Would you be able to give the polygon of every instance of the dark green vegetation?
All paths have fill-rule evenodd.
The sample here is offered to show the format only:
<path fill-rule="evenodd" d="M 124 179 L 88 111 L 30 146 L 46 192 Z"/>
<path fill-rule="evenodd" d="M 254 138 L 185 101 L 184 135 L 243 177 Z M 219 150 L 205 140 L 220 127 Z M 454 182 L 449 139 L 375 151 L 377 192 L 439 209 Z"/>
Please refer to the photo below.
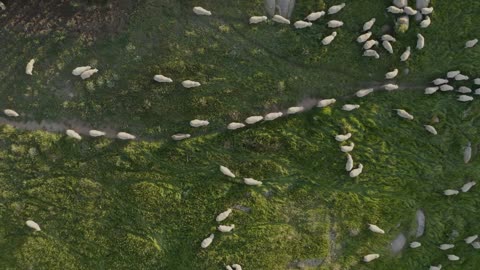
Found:
<path fill-rule="evenodd" d="M 379 37 L 383 24 L 393 25 L 392 17 L 383 14 L 388 1 L 347 1 L 347 8 L 334 17 L 346 21 L 335 41 L 328 47 L 319 46 L 321 39 L 332 31 L 325 28 L 325 18 L 310 29 L 296 31 L 291 27 L 271 23 L 255 26 L 246 25 L 249 16 L 262 14 L 263 1 L 139 1 L 132 14 L 126 30 L 108 38 L 98 37 L 93 41 L 61 32 L 20 34 L 16 29 L 2 29 L 2 60 L 0 92 L 5 96 L 0 102 L 1 107 L 15 108 L 29 119 L 79 119 L 94 124 L 109 122 L 113 126 L 160 141 L 123 143 L 106 139 L 86 139 L 78 142 L 60 135 L 41 132 L 21 132 L 7 126 L 0 129 L 0 269 L 221 269 L 225 264 L 240 263 L 247 269 L 285 269 L 295 261 L 315 258 L 326 259 L 319 269 L 426 269 L 431 264 L 443 264 L 446 269 L 476 269 L 480 263 L 479 252 L 463 243 L 463 238 L 480 232 L 478 186 L 451 199 L 441 195 L 444 189 L 457 188 L 480 175 L 479 158 L 466 165 L 462 161 L 463 147 L 471 140 L 476 154 L 479 143 L 480 109 L 478 100 L 468 104 L 459 103 L 452 92 L 426 96 L 418 89 L 374 94 L 363 99 L 351 99 L 360 109 L 350 113 L 339 110 L 343 102 L 341 98 L 333 108 L 320 109 L 234 132 L 222 131 L 226 123 L 293 105 L 305 98 L 337 97 L 351 94 L 362 87 L 381 83 L 385 72 L 395 67 L 410 70 L 408 75 L 400 75 L 398 81 L 403 85 L 421 86 L 449 70 L 458 69 L 471 76 L 478 76 L 480 49 L 462 50 L 465 40 L 480 36 L 479 1 L 435 1 L 431 28 L 421 30 L 411 22 L 410 30 L 394 44 L 395 56 L 388 56 L 383 50 L 379 61 L 362 57 L 360 46 L 354 42 L 364 21 L 376 16 L 375 34 Z M 427 218 L 426 233 L 419 240 L 424 245 L 416 250 L 408 249 L 398 256 L 391 255 L 389 244 L 401 231 L 413 242 L 416 209 L 424 209 Z M 353 133 L 354 159 L 365 165 L 364 173 L 354 181 L 344 172 L 345 158 L 332 136 L 347 131 Z M 217 234 L 213 243 L 206 251 L 200 248 L 200 241 L 216 229 L 216 214 L 236 205 L 251 208 L 248 212 L 237 210 L 223 224 L 236 224 L 233 234 Z M 237 175 L 265 181 L 263 187 L 248 187 L 221 174 L 217 168 L 221 164 L 231 168 Z M 418 31 L 426 37 L 426 48 L 420 52 L 414 51 L 408 63 L 400 63 L 398 57 L 406 46 L 415 46 Z M 86 64 L 96 65 L 101 71 L 86 82 L 70 75 L 72 68 Z M 298 1 L 293 17 L 294 21 L 323 6 L 323 1 Z M 180 143 L 163 140 L 178 131 L 205 134 Z M 193 132 L 187 124 L 193 118 L 210 119 L 211 126 Z M 201 5 L 215 12 L 211 18 L 193 16 L 191 9 L 195 5 Z M 432 137 L 423 128 L 435 115 L 441 120 L 435 126 L 440 134 Z M 401 119 L 393 113 L 393 108 L 404 108 L 415 116 L 414 122 Z M 160 73 L 171 77 L 177 82 L 170 85 L 154 83 L 152 76 Z M 203 87 L 187 90 L 178 84 L 183 79 L 199 80 Z M 33 77 L 23 75 L 26 62 L 33 57 L 37 59 Z M 374 223 L 386 230 L 386 235 L 376 235 L 366 230 L 366 223 Z M 383 257 L 369 264 L 360 263 L 361 256 L 378 252 Z M 42 231 L 35 233 L 23 224 L 31 218 L 40 224 Z M 458 244 L 452 252 L 441 252 L 436 246 L 448 242 Z M 448 262 L 445 255 L 453 253 L 461 257 L 459 262 Z M 449 239 L 453 229 L 460 233 L 456 238 Z M 339 1 L 325 1 L 328 6 Z"/>

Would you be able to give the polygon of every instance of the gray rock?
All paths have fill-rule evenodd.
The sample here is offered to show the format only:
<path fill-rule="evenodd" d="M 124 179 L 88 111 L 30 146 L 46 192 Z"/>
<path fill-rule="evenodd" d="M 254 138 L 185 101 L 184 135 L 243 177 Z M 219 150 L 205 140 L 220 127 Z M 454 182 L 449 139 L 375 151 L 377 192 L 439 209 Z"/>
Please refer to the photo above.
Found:
<path fill-rule="evenodd" d="M 416 215 L 417 225 L 416 236 L 417 238 L 422 236 L 424 234 L 425 228 L 425 216 L 423 211 L 421 210 L 417 210 Z"/>
<path fill-rule="evenodd" d="M 392 253 L 396 254 L 397 253 L 401 251 L 404 247 L 406 243 L 406 238 L 404 234 L 402 233 L 400 233 L 395 239 L 395 240 L 391 242 L 391 249 Z"/>
<path fill-rule="evenodd" d="M 274 16 L 275 12 L 276 0 L 264 0 L 265 9 L 267 13 L 270 17 Z"/>
<path fill-rule="evenodd" d="M 265 9 L 268 15 L 271 16 L 278 14 L 286 18 L 290 18 L 291 15 L 293 11 L 295 4 L 295 0 L 264 0 Z"/>
<path fill-rule="evenodd" d="M 393 4 L 398 7 L 401 8 L 402 8 L 408 5 L 408 0 L 393 0 Z"/>
<path fill-rule="evenodd" d="M 248 212 L 247 213 L 251 211 L 251 208 L 244 206 L 240 205 L 237 205 L 233 206 L 233 208 L 244 212 Z"/>
<path fill-rule="evenodd" d="M 322 264 L 324 260 L 322 259 L 316 258 L 311 259 L 299 260 L 291 264 L 291 266 L 295 266 L 301 269 L 316 267 L 317 267 Z"/>

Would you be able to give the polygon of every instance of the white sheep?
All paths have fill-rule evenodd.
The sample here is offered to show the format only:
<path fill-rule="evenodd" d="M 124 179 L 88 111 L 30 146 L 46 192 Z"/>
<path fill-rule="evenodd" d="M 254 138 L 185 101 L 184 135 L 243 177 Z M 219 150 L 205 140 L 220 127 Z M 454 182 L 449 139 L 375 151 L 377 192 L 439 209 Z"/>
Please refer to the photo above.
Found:
<path fill-rule="evenodd" d="M 235 227 L 235 225 L 233 224 L 229 225 L 231 226 L 225 225 L 220 225 L 217 227 L 218 231 L 223 232 L 231 232 Z"/>
<path fill-rule="evenodd" d="M 371 50 L 372 49 L 368 50 L 365 50 L 363 54 L 363 56 L 369 57 L 373 57 L 377 59 L 381 58 L 380 57 L 380 56 L 375 50 Z"/>
<path fill-rule="evenodd" d="M 458 261 L 460 258 L 457 256 L 452 254 L 448 254 L 450 255 L 447 255 L 448 260 L 453 261 Z"/>
<path fill-rule="evenodd" d="M 464 86 L 460 86 L 457 91 L 460 93 L 465 93 L 463 94 L 470 93 L 472 92 L 472 89 L 468 87 Z"/>
<path fill-rule="evenodd" d="M 2 2 L 0 0 L 0 8 L 2 11 L 6 10 L 6 5 Z"/>
<path fill-rule="evenodd" d="M 283 114 L 282 112 L 274 112 L 272 113 L 267 113 L 269 114 L 265 115 L 264 120 L 267 121 L 271 121 L 276 119 L 284 115 Z"/>
<path fill-rule="evenodd" d="M 360 105 L 356 104 L 346 104 L 342 106 L 342 110 L 346 111 L 350 111 L 360 108 Z"/>
<path fill-rule="evenodd" d="M 428 8 L 428 7 L 426 8 L 422 8 L 421 11 L 422 14 L 425 15 L 431 14 L 433 11 L 433 7 Z"/>
<path fill-rule="evenodd" d="M 73 138 L 77 140 L 81 140 L 82 138 L 78 133 L 73 130 L 69 129 L 67 130 L 66 131 L 66 135 L 69 137 Z"/>
<path fill-rule="evenodd" d="M 255 186 L 261 186 L 263 183 L 260 181 L 256 180 L 252 178 L 244 178 L 244 182 L 246 185 Z"/>
<path fill-rule="evenodd" d="M 434 93 L 438 91 L 439 89 L 439 87 L 437 86 L 433 87 L 429 87 L 425 88 L 425 94 L 429 95 Z"/>
<path fill-rule="evenodd" d="M 480 85 L 480 78 L 476 78 L 475 80 L 474 78 L 474 84 L 479 85 Z"/>
<path fill-rule="evenodd" d="M 437 131 L 433 126 L 429 125 L 424 125 L 425 129 L 429 132 L 434 135 L 437 135 L 438 133 Z"/>
<path fill-rule="evenodd" d="M 185 88 L 192 88 L 201 86 L 201 84 L 199 82 L 190 80 L 185 80 L 181 82 L 182 86 Z"/>
<path fill-rule="evenodd" d="M 448 80 L 446 80 L 448 79 L 438 78 L 432 81 L 432 83 L 436 85 L 439 85 L 448 83 Z"/>
<path fill-rule="evenodd" d="M 470 40 L 465 43 L 465 48 L 471 48 L 475 46 L 478 42 L 478 39 L 472 39 L 474 40 Z"/>
<path fill-rule="evenodd" d="M 74 70 L 73 68 L 72 75 L 77 76 L 79 76 L 84 72 L 91 69 L 91 66 L 79 66 L 81 67 L 76 67 Z"/>
<path fill-rule="evenodd" d="M 400 60 L 403 61 L 407 61 L 409 58 L 411 53 L 411 49 L 410 46 L 408 46 L 405 51 L 404 51 L 400 57 Z"/>
<path fill-rule="evenodd" d="M 254 124 L 262 120 L 263 120 L 263 116 L 251 116 L 247 118 L 246 118 L 245 122 L 248 124 Z"/>
<path fill-rule="evenodd" d="M 342 21 L 336 20 L 332 20 L 328 22 L 327 25 L 330 28 L 337 28 L 343 26 L 344 23 Z"/>
<path fill-rule="evenodd" d="M 309 27 L 313 26 L 311 22 L 306 22 L 301 20 L 294 22 L 294 27 L 297 29 L 301 29 Z"/>
<path fill-rule="evenodd" d="M 89 135 L 92 137 L 98 137 L 105 136 L 106 134 L 105 132 L 96 130 L 89 130 Z"/>
<path fill-rule="evenodd" d="M 462 192 L 464 192 L 464 193 L 469 191 L 472 187 L 476 185 L 476 182 L 475 181 L 471 181 L 466 183 L 461 187 Z"/>
<path fill-rule="evenodd" d="M 480 95 L 480 88 L 479 88 L 475 90 L 474 94 L 476 95 Z"/>
<path fill-rule="evenodd" d="M 396 39 L 392 36 L 387 34 L 383 34 L 385 35 L 382 35 L 381 40 L 383 41 L 396 42 Z"/>
<path fill-rule="evenodd" d="M 304 109 L 304 107 L 303 106 L 299 106 L 297 107 L 291 107 L 287 109 L 287 114 L 295 114 L 303 111 Z"/>
<path fill-rule="evenodd" d="M 479 241 L 475 241 L 477 242 L 474 242 L 471 244 L 474 249 L 480 249 L 480 242 Z"/>
<path fill-rule="evenodd" d="M 394 84 L 386 84 L 383 86 L 385 90 L 390 91 L 396 90 L 400 87 L 398 85 Z"/>
<path fill-rule="evenodd" d="M 345 141 L 351 138 L 352 134 L 350 133 L 346 133 L 348 134 L 343 134 L 335 135 L 335 140 L 341 142 Z"/>
<path fill-rule="evenodd" d="M 178 133 L 180 134 L 175 134 L 171 136 L 172 139 L 176 141 L 178 141 L 190 138 L 191 136 L 192 135 L 188 134 Z"/>
<path fill-rule="evenodd" d="M 235 269 L 233 270 L 242 270 L 242 267 L 238 264 L 234 264 L 231 266 Z"/>
<path fill-rule="evenodd" d="M 328 9 L 328 13 L 329 15 L 338 13 L 341 10 L 345 7 L 345 3 L 343 3 L 341 4 L 332 6 Z"/>
<path fill-rule="evenodd" d="M 350 172 L 353 168 L 353 160 L 352 156 L 348 153 L 347 154 L 347 160 L 345 168 L 347 172 Z"/>
<path fill-rule="evenodd" d="M 290 21 L 287 19 L 277 14 L 272 17 L 272 21 L 283 24 L 290 24 Z"/>
<path fill-rule="evenodd" d="M 211 11 L 209 11 L 205 9 L 202 7 L 197 6 L 193 8 L 193 12 L 197 15 L 205 16 L 209 16 L 212 15 Z"/>
<path fill-rule="evenodd" d="M 462 72 L 458 70 L 454 70 L 456 71 L 451 71 L 447 72 L 447 78 L 454 78 Z"/>
<path fill-rule="evenodd" d="M 473 97 L 466 95 L 462 95 L 458 96 L 457 100 L 463 102 L 468 102 L 473 100 Z"/>
<path fill-rule="evenodd" d="M 252 24 L 256 24 L 267 21 L 267 17 L 265 16 L 252 16 L 251 18 L 250 16 L 249 23 Z"/>
<path fill-rule="evenodd" d="M 470 161 L 472 154 L 472 149 L 471 144 L 469 141 L 468 143 L 464 150 L 464 163 L 466 164 Z"/>
<path fill-rule="evenodd" d="M 230 208 L 227 209 L 227 210 L 217 215 L 216 220 L 218 222 L 220 222 L 224 220 L 232 213 L 232 209 Z"/>
<path fill-rule="evenodd" d="M 322 44 L 326 46 L 327 45 L 328 45 L 334 40 L 337 35 L 337 32 L 334 31 L 331 35 L 327 36 L 326 37 L 322 39 Z"/>
<path fill-rule="evenodd" d="M 359 43 L 363 43 L 369 39 L 372 35 L 372 32 L 366 32 L 368 33 L 361 34 L 361 35 L 357 37 L 357 42 Z"/>
<path fill-rule="evenodd" d="M 367 31 L 371 29 L 376 21 L 376 18 L 373 18 L 368 21 L 364 23 L 363 27 L 363 31 Z"/>
<path fill-rule="evenodd" d="M 28 75 L 32 75 L 34 65 L 35 61 L 35 59 L 31 59 L 27 64 L 25 69 L 25 73 Z"/>
<path fill-rule="evenodd" d="M 27 220 L 26 223 L 27 226 L 36 231 L 41 231 L 41 229 L 39 225 L 40 224 L 38 224 L 35 222 L 31 220 Z"/>
<path fill-rule="evenodd" d="M 364 263 L 365 262 L 369 262 L 374 260 L 380 257 L 380 255 L 378 254 L 367 254 L 369 255 L 365 255 L 363 258 Z"/>
<path fill-rule="evenodd" d="M 365 50 L 371 49 L 374 46 L 378 45 L 378 41 L 371 39 L 373 40 L 369 40 L 364 43 L 363 48 Z"/>
<path fill-rule="evenodd" d="M 349 152 L 353 151 L 355 145 L 352 141 L 349 145 L 346 145 L 340 146 L 341 151 L 345 153 L 349 153 Z"/>
<path fill-rule="evenodd" d="M 332 98 L 330 99 L 323 99 L 318 101 L 317 106 L 318 107 L 326 107 L 331 105 L 335 103 L 336 103 L 336 99 Z"/>
<path fill-rule="evenodd" d="M 233 270 L 233 268 L 229 265 L 227 265 L 226 268 L 226 270 Z"/>
<path fill-rule="evenodd" d="M 353 178 L 354 178 L 358 176 L 362 173 L 363 169 L 363 164 L 360 163 L 356 169 L 352 169 L 349 174 L 350 177 Z"/>
<path fill-rule="evenodd" d="M 417 248 L 421 246 L 421 243 L 419 242 L 411 242 L 410 245 L 411 248 Z"/>
<path fill-rule="evenodd" d="M 355 95 L 358 97 L 364 97 L 368 95 L 374 91 L 374 89 L 373 88 L 370 88 L 366 89 L 361 89 L 357 91 Z"/>
<path fill-rule="evenodd" d="M 442 265 L 437 265 L 439 266 L 431 266 L 430 265 L 429 270 L 441 270 L 442 269 Z"/>
<path fill-rule="evenodd" d="M 409 120 L 413 120 L 414 119 L 413 115 L 412 115 L 406 111 L 402 109 L 395 109 L 393 110 L 397 111 L 397 115 L 401 117 Z"/>
<path fill-rule="evenodd" d="M 98 69 L 90 69 L 85 71 L 84 71 L 80 76 L 82 80 L 88 79 L 89 78 L 94 74 L 98 72 Z"/>
<path fill-rule="evenodd" d="M 395 78 L 398 74 L 398 69 L 394 69 L 394 70 L 385 74 L 385 79 L 391 79 Z"/>
<path fill-rule="evenodd" d="M 424 48 L 425 44 L 425 39 L 422 35 L 418 33 L 417 36 L 417 42 L 416 49 L 420 50 Z"/>
<path fill-rule="evenodd" d="M 443 250 L 447 250 L 455 247 L 455 245 L 453 244 L 443 244 L 439 246 L 439 249 Z"/>
<path fill-rule="evenodd" d="M 370 231 L 375 232 L 373 233 L 385 234 L 385 231 L 380 228 L 376 225 L 372 224 L 368 224 L 369 227 L 368 227 Z"/>
<path fill-rule="evenodd" d="M 449 196 L 457 195 L 459 192 L 458 190 L 448 189 L 443 191 L 444 195 Z"/>
<path fill-rule="evenodd" d="M 10 117 L 18 117 L 19 115 L 16 111 L 9 109 L 5 109 L 4 112 L 4 114 Z"/>
<path fill-rule="evenodd" d="M 403 8 L 403 9 L 405 13 L 406 14 L 412 16 L 417 14 L 417 10 L 415 10 L 412 8 L 408 6 L 406 7 Z"/>
<path fill-rule="evenodd" d="M 441 85 L 439 89 L 441 90 L 439 91 L 453 91 L 454 89 L 454 87 L 450 85 L 446 84 L 442 84 L 444 85 Z"/>
<path fill-rule="evenodd" d="M 232 130 L 240 129 L 241 128 L 245 127 L 245 124 L 236 122 L 232 122 L 227 125 L 227 129 Z"/>
<path fill-rule="evenodd" d="M 400 14 L 404 13 L 404 10 L 401 8 L 399 8 L 394 6 L 390 6 L 387 8 L 387 12 L 394 14 Z"/>
<path fill-rule="evenodd" d="M 229 177 L 234 178 L 236 177 L 231 171 L 230 169 L 224 166 L 220 166 L 220 171 L 225 175 Z"/>
<path fill-rule="evenodd" d="M 478 237 L 478 235 L 474 235 L 470 236 L 464 239 L 464 241 L 467 243 L 465 244 L 470 244 L 474 242 Z"/>
<path fill-rule="evenodd" d="M 393 48 L 390 42 L 386 40 L 385 39 L 382 43 L 382 45 L 385 49 L 386 50 L 391 54 L 393 54 Z"/>
<path fill-rule="evenodd" d="M 469 80 L 469 77 L 465 75 L 461 74 L 456 75 L 454 78 L 457 82 L 458 81 Z"/>
<path fill-rule="evenodd" d="M 158 75 L 154 75 L 153 79 L 158 82 L 163 83 L 172 83 L 173 81 L 172 79 L 163 75 L 157 74 Z"/>
<path fill-rule="evenodd" d="M 319 19 L 320 18 L 325 15 L 325 11 L 321 11 L 317 12 L 313 12 L 308 15 L 305 19 L 309 21 L 315 21 Z"/>
<path fill-rule="evenodd" d="M 201 242 L 201 246 L 202 248 L 206 248 L 212 243 L 214 238 L 214 234 L 211 234 L 210 236 L 206 238 Z"/>
<path fill-rule="evenodd" d="M 203 127 L 209 125 L 209 121 L 205 120 L 204 120 L 195 119 L 190 121 L 190 126 L 193 127 L 197 128 L 198 127 Z"/>
<path fill-rule="evenodd" d="M 431 22 L 431 20 L 429 16 L 426 16 L 426 18 L 420 22 L 420 27 L 422 28 L 426 28 L 430 26 Z"/>
<path fill-rule="evenodd" d="M 136 139 L 136 136 L 133 135 L 126 132 L 118 132 L 116 136 L 118 139 L 125 140 L 132 140 Z"/>

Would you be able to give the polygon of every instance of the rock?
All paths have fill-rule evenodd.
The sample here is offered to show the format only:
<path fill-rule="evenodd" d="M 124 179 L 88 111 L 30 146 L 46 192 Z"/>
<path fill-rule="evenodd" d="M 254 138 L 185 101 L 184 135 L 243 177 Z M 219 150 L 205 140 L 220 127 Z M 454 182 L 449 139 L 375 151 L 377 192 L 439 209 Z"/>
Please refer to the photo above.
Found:
<path fill-rule="evenodd" d="M 297 267 L 302 269 L 306 268 L 310 268 L 317 267 L 322 264 L 323 260 L 324 259 L 313 258 L 315 259 L 307 259 L 299 261 L 296 263 Z"/>
<path fill-rule="evenodd" d="M 267 14 L 271 17 L 276 14 L 288 19 L 291 15 L 293 11 L 295 4 L 295 0 L 264 0 L 264 4 Z"/>
<path fill-rule="evenodd" d="M 233 208 L 244 212 L 248 212 L 247 213 L 251 211 L 251 208 L 244 206 L 240 205 L 237 205 L 233 206 Z"/>
<path fill-rule="evenodd" d="M 267 13 L 272 18 L 275 13 L 276 0 L 264 0 L 265 9 Z"/>
<path fill-rule="evenodd" d="M 402 233 L 400 233 L 396 238 L 395 240 L 391 242 L 391 249 L 392 253 L 396 254 L 397 253 L 401 251 L 404 247 L 406 243 L 406 238 L 404 234 Z"/>
<path fill-rule="evenodd" d="M 393 3 L 396 7 L 401 8 L 402 8 L 408 5 L 408 0 L 393 0 Z"/>
<path fill-rule="evenodd" d="M 423 211 L 421 210 L 417 210 L 416 215 L 417 225 L 416 236 L 417 238 L 422 236 L 424 234 L 425 228 L 425 216 Z"/>

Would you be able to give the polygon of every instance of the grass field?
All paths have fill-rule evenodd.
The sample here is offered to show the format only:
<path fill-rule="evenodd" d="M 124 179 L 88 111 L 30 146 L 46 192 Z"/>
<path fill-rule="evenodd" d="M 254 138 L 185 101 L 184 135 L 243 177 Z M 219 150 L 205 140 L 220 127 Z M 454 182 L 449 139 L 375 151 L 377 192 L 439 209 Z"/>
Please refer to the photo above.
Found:
<path fill-rule="evenodd" d="M 390 56 L 381 48 L 379 60 L 362 57 L 361 46 L 355 42 L 364 22 L 373 17 L 378 18 L 373 30 L 377 38 L 382 34 L 382 26 L 393 28 L 393 16 L 384 12 L 390 1 L 356 0 L 346 2 L 346 9 L 331 17 L 346 22 L 329 47 L 320 46 L 322 38 L 331 33 L 324 17 L 310 28 L 298 30 L 271 22 L 254 26 L 247 24 L 249 16 L 264 14 L 262 1 L 227 0 L 215 1 L 142 0 L 131 4 L 128 22 L 118 33 L 98 34 L 92 39 L 60 29 L 45 33 L 30 32 L 8 27 L 0 30 L 2 64 L 0 75 L 1 108 L 13 108 L 21 114 L 19 120 L 81 121 L 94 126 L 105 126 L 139 135 L 140 141 L 126 142 L 104 138 L 75 141 L 61 134 L 38 131 L 23 131 L 4 124 L 0 130 L 0 269 L 224 269 L 226 264 L 240 263 L 244 269 L 261 270 L 299 268 L 298 263 L 311 259 L 321 261 L 320 265 L 303 269 L 427 269 L 431 265 L 443 264 L 444 269 L 476 270 L 480 264 L 479 251 L 464 243 L 464 237 L 480 233 L 478 187 L 453 197 L 442 195 L 444 189 L 457 189 L 480 175 L 480 161 L 477 156 L 480 143 L 480 106 L 478 98 L 470 103 L 459 103 L 454 93 L 423 94 L 423 88 L 432 80 L 456 68 L 473 78 L 480 77 L 480 47 L 464 50 L 465 41 L 480 36 L 480 2 L 473 0 L 451 1 L 432 1 L 435 9 L 430 28 L 422 29 L 411 20 L 409 32 L 396 35 L 395 54 Z M 334 106 L 262 123 L 237 131 L 226 131 L 226 124 L 233 121 L 242 122 L 247 116 L 282 110 L 309 100 L 330 97 L 338 99 Z M 352 131 L 355 147 L 352 156 L 366 167 L 358 178 L 350 178 L 344 168 L 346 159 L 333 135 Z M 351 97 L 359 88 L 383 85 L 385 72 L 395 68 L 401 71 L 397 81 L 405 90 L 389 92 L 378 91 L 362 99 Z M 304 18 L 308 13 L 336 4 L 340 1 L 304 0 L 296 3 L 292 21 Z M 223 223 L 237 225 L 232 233 L 216 232 L 215 216 L 230 207 L 234 213 Z M 85 82 L 71 75 L 72 68 L 89 64 L 101 71 Z M 391 254 L 390 244 L 400 232 L 407 236 L 407 246 L 400 254 Z M 415 214 L 421 208 L 426 216 L 426 233 L 417 240 Z M 195 16 L 190 10 L 197 4 L 213 11 L 212 17 Z M 463 163 L 463 147 L 472 142 L 474 156 L 470 164 Z M 194 118 L 210 120 L 211 125 L 194 130 L 187 123 Z M 260 187 L 244 186 L 239 177 L 252 177 L 265 183 Z M 156 73 L 172 77 L 175 82 L 167 85 L 154 82 L 152 78 Z M 413 122 L 398 118 L 395 108 L 404 108 L 415 116 Z M 201 81 L 202 87 L 185 90 L 179 83 L 186 79 Z M 193 138 L 180 142 L 172 142 L 169 137 L 177 132 L 191 133 Z M 33 57 L 37 60 L 32 77 L 24 75 L 25 64 Z M 425 36 L 427 46 L 421 51 L 414 50 L 418 32 Z M 215 231 L 215 238 L 209 249 L 200 249 L 200 242 Z M 367 229 L 367 223 L 377 224 L 386 231 L 385 235 L 374 234 Z M 238 177 L 233 179 L 220 174 L 219 165 L 228 166 Z M 412 58 L 405 63 L 398 58 L 407 46 L 412 46 Z M 35 220 L 43 229 L 35 233 L 24 225 L 27 219 Z M 368 264 L 360 261 L 368 253 L 379 253 L 382 257 Z M 360 109 L 350 112 L 339 110 L 344 103 L 361 104 Z M 435 137 L 424 130 L 423 124 L 433 124 L 440 133 Z M 436 247 L 444 243 L 455 243 L 454 250 L 442 251 Z M 446 254 L 457 254 L 461 260 L 449 263 Z M 421 248 L 409 249 L 408 242 L 421 241 Z"/>

